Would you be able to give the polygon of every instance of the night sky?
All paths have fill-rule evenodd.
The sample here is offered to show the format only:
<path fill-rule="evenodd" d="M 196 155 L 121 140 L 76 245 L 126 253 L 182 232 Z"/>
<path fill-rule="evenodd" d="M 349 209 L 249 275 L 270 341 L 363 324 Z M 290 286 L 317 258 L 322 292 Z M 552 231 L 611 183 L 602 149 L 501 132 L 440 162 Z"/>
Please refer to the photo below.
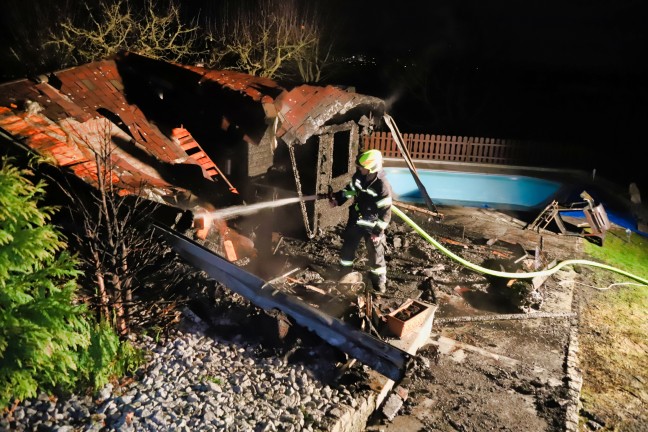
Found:
<path fill-rule="evenodd" d="M 601 166 L 589 167 L 626 185 L 632 180 L 648 187 L 643 161 L 636 152 L 646 147 L 648 116 L 648 69 L 645 58 L 648 51 L 648 15 L 641 1 L 566 0 L 526 1 L 505 0 L 477 1 L 448 0 L 436 1 L 348 2 L 333 0 L 342 47 L 350 52 L 370 52 L 377 57 L 378 65 L 356 79 L 358 90 L 386 98 L 399 93 L 392 114 L 402 132 L 421 132 L 575 143 L 602 155 Z M 403 75 L 393 63 L 411 61 L 411 69 L 426 70 L 429 109 L 419 100 L 400 91 L 412 75 Z M 644 190 L 644 200 L 648 200 L 648 190 Z"/>
<path fill-rule="evenodd" d="M 594 0 L 536 1 L 498 0 L 484 1 L 474 0 L 410 1 L 358 1 L 326 0 L 326 4 L 337 5 L 330 10 L 339 29 L 339 43 L 346 48 L 377 53 L 392 54 L 430 50 L 443 54 L 449 50 L 460 56 L 470 56 L 474 65 L 493 65 L 508 64 L 520 66 L 534 66 L 549 70 L 566 70 L 587 73 L 644 73 L 648 70 L 642 58 L 648 45 L 648 18 L 641 1 L 631 0 L 608 1 Z"/>
<path fill-rule="evenodd" d="M 435 46 L 460 51 L 464 54 L 473 56 L 474 64 L 508 63 L 591 72 L 625 72 L 631 69 L 647 71 L 639 55 L 646 46 L 646 15 L 639 1 L 572 1 L 520 1 L 516 0 L 468 1 L 457 0 L 416 2 L 406 1 L 383 2 L 392 6 L 378 6 L 381 2 L 352 2 L 352 23 L 344 22 L 360 34 L 355 40 L 358 48 L 374 44 L 385 46 L 386 51 L 401 51 L 407 48 L 417 51 Z"/>

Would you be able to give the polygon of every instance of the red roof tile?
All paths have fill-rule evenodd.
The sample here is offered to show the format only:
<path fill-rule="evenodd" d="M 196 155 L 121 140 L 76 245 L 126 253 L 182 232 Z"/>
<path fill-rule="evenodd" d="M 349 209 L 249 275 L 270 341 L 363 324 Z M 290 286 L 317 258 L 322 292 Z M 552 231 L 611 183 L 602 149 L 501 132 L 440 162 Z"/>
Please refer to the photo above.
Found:
<path fill-rule="evenodd" d="M 384 101 L 375 97 L 351 93 L 333 86 L 319 87 L 304 85 L 295 88 L 288 92 L 282 94 L 274 101 L 280 114 L 281 124 L 276 135 L 290 144 L 303 144 L 323 126 L 336 117 L 342 117 L 352 109 L 360 106 L 364 106 L 373 111 L 384 112 Z"/>
<path fill-rule="evenodd" d="M 172 163 L 180 159 L 212 170 L 215 166 L 206 154 L 199 161 L 195 161 L 171 138 L 164 135 L 155 125 L 150 122 L 138 106 L 129 104 L 123 92 L 124 86 L 114 61 L 105 60 L 56 72 L 56 82 L 22 80 L 0 85 L 0 127 L 42 155 L 52 157 L 59 166 L 70 166 L 79 177 L 91 184 L 96 185 L 97 177 L 92 148 L 96 151 L 102 136 L 99 127 L 109 127 L 103 118 L 98 109 L 105 109 L 121 120 L 134 138 L 155 158 L 161 162 Z M 144 183 L 152 187 L 161 188 L 170 194 L 175 193 L 172 188 L 179 189 L 165 180 L 154 168 L 116 146 L 113 156 L 116 175 L 112 180 L 134 192 Z M 125 133 L 112 126 L 111 135 L 121 135 L 124 141 L 131 140 Z M 211 179 L 211 175 L 205 171 L 205 177 Z M 60 84 L 60 90 L 53 86 Z"/>

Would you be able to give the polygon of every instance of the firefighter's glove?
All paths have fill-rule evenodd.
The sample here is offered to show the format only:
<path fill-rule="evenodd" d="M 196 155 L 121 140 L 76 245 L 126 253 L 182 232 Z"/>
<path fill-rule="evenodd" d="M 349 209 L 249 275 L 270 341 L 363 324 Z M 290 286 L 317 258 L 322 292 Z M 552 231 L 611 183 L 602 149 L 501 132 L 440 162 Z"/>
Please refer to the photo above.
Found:
<path fill-rule="evenodd" d="M 374 246 L 378 246 L 382 241 L 384 237 L 385 236 L 381 233 L 382 234 L 376 234 L 372 233 L 370 237 L 371 237 L 371 240 Z"/>
<path fill-rule="evenodd" d="M 338 206 L 338 204 L 332 194 L 328 193 L 321 193 L 316 195 L 317 200 L 324 200 L 324 199 L 328 200 L 329 206 L 332 208 Z"/>

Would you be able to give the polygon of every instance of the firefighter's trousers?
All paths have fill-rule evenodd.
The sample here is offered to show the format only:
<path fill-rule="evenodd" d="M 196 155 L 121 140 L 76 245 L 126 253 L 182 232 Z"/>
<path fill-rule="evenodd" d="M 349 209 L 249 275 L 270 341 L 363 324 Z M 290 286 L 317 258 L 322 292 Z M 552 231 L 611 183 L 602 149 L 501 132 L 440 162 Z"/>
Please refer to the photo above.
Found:
<path fill-rule="evenodd" d="M 380 290 L 384 290 L 387 280 L 386 273 L 385 244 L 384 235 L 376 245 L 371 241 L 371 233 L 364 228 L 353 224 L 348 224 L 343 235 L 343 243 L 340 256 L 340 262 L 343 271 L 348 272 L 352 270 L 353 264 L 360 241 L 364 239 L 368 255 L 369 277 L 374 288 Z"/>

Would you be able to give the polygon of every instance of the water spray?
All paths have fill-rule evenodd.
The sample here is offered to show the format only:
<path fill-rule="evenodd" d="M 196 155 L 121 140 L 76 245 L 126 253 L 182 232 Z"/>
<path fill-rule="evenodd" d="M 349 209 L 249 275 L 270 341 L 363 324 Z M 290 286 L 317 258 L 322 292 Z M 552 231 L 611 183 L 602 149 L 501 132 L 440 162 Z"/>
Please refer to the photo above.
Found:
<path fill-rule="evenodd" d="M 308 201 L 312 201 L 318 198 L 318 195 L 310 195 L 308 196 L 287 198 L 276 200 L 245 205 L 241 205 L 229 207 L 212 211 L 208 211 L 202 212 L 196 215 L 196 218 L 208 218 L 222 220 L 231 219 L 235 217 L 253 214 L 265 209 L 276 208 L 291 204 Z"/>

